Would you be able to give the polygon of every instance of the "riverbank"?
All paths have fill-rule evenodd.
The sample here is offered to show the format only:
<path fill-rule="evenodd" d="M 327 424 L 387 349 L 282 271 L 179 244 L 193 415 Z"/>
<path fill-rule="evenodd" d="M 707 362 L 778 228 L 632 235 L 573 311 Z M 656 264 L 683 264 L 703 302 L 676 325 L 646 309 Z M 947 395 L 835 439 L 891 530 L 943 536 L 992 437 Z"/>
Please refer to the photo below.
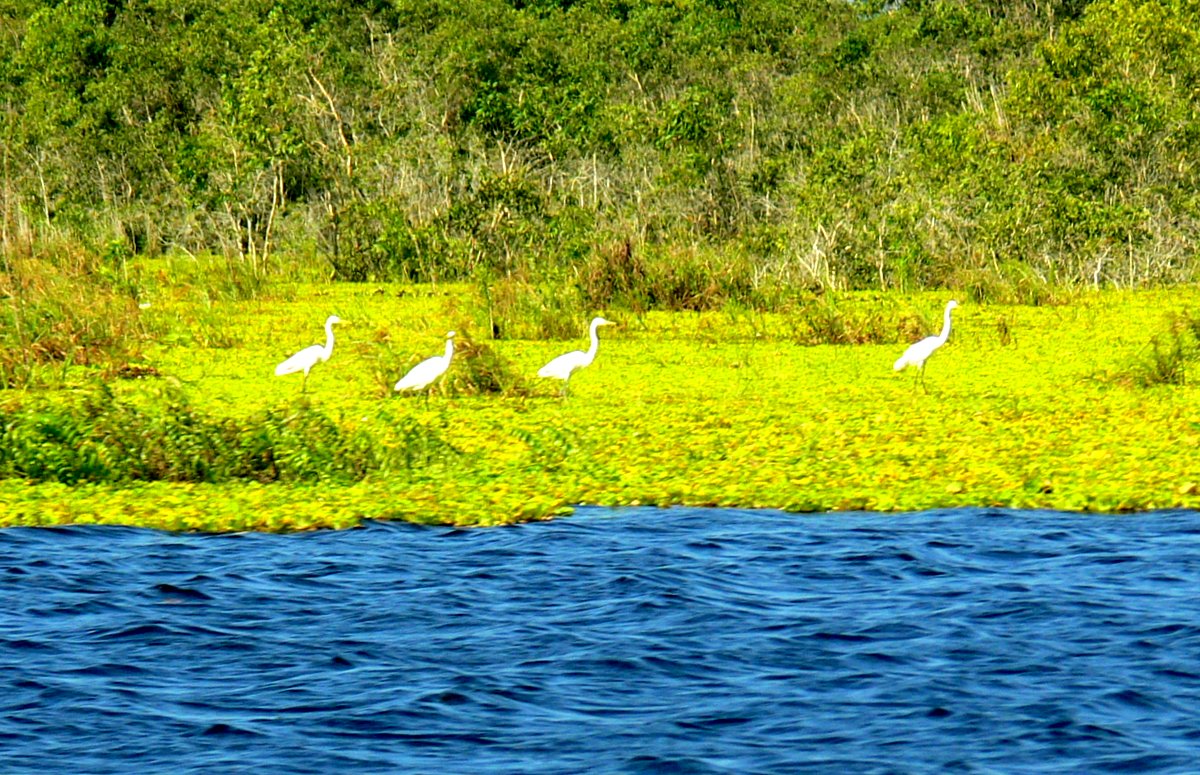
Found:
<path fill-rule="evenodd" d="M 467 525 L 500 524 L 566 515 L 574 504 L 772 507 L 798 511 L 905 510 L 968 506 L 1114 511 L 1200 506 L 1200 473 L 1193 454 L 1200 439 L 1200 390 L 1187 379 L 1198 357 L 1183 321 L 1200 303 L 1197 289 L 1073 294 L 1052 307 L 962 303 L 948 344 L 929 361 L 926 393 L 892 368 L 910 328 L 936 334 L 946 294 L 895 297 L 864 295 L 814 300 L 852 330 L 828 338 L 881 343 L 810 345 L 815 319 L 803 304 L 774 315 L 737 309 L 705 313 L 604 314 L 619 324 L 602 330 L 599 358 L 574 378 L 568 399 L 535 372 L 550 356 L 586 345 L 586 312 L 571 340 L 478 339 L 491 350 L 457 357 L 446 382 L 429 398 L 395 395 L 390 386 L 416 361 L 442 352 L 446 330 L 458 329 L 462 340 L 484 330 L 476 289 L 458 286 L 296 285 L 247 301 L 200 302 L 184 293 L 163 293 L 143 309 L 142 377 L 112 380 L 99 369 L 77 365 L 55 390 L 7 391 L 2 398 L 10 421 L 106 384 L 114 406 L 148 408 L 169 400 L 186 402 L 189 416 L 228 430 L 236 440 L 274 433 L 266 449 L 313 457 L 285 477 L 231 475 L 219 481 L 34 481 L 16 472 L 0 482 L 0 524 L 113 523 L 179 530 L 287 530 L 350 527 L 367 518 Z M 321 325 L 329 313 L 343 318 L 331 360 L 314 368 L 303 395 L 300 375 L 274 377 L 274 364 L 324 336 Z M 360 448 L 358 469 L 327 461 L 291 417 L 338 437 L 336 453 Z M 1175 346 L 1179 384 L 1154 384 L 1154 352 L 1165 358 Z M 115 453 L 85 433 L 73 448 L 94 447 L 97 461 Z"/>

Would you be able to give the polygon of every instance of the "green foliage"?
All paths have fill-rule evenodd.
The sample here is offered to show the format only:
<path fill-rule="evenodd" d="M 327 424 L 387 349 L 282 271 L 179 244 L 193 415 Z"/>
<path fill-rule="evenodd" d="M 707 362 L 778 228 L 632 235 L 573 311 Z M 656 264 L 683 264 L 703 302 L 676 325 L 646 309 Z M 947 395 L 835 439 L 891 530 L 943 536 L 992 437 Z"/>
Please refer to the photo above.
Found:
<path fill-rule="evenodd" d="M 267 277 L 312 273 L 359 282 L 517 278 L 531 286 L 575 280 L 587 303 L 645 309 L 708 309 L 730 300 L 757 307 L 806 288 L 923 288 L 1008 283 L 1014 264 L 1054 285 L 1142 285 L 1193 280 L 1200 208 L 1199 8 L 1181 0 L 1116 0 L 1016 3 L 929 0 L 899 3 L 751 2 L 627 3 L 410 0 L 358 4 L 337 0 L 270 3 L 119 4 L 73 0 L 54 4 L 13 3 L 0 13 L 0 173 L 0 252 L 28 256 L 46 245 L 72 243 L 99 253 L 119 244 L 136 256 L 173 252 L 234 257 L 250 279 L 237 293 L 256 295 Z M 630 244 L 645 286 L 629 287 L 630 268 L 600 266 L 622 242 Z"/>
<path fill-rule="evenodd" d="M 335 279 L 360 282 L 385 279 L 426 282 L 459 277 L 465 272 L 454 259 L 455 247 L 438 224 L 413 224 L 396 203 L 385 200 L 355 202 L 336 215 L 336 250 L 329 259 Z"/>
<path fill-rule="evenodd" d="M 345 484 L 360 481 L 373 472 L 408 473 L 456 454 L 434 431 L 410 420 L 402 422 L 390 442 L 382 445 L 370 434 L 341 425 L 304 402 L 282 408 L 261 410 L 241 419 L 211 417 L 197 410 L 178 389 L 166 388 L 153 392 L 146 403 L 121 398 L 103 388 L 82 395 L 54 400 L 30 400 L 8 410 L 0 440 L 0 476 L 17 477 L 36 482 L 92 483 L 120 483 L 162 481 L 181 483 L 214 483 L 245 479 L 261 483 L 319 481 Z"/>

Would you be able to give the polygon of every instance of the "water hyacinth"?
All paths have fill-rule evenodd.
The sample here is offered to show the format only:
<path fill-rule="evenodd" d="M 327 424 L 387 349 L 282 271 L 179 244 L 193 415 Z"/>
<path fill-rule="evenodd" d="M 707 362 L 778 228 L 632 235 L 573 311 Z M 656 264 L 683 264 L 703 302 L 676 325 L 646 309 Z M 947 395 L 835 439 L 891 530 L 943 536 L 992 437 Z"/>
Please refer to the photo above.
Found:
<path fill-rule="evenodd" d="M 820 302 L 821 328 L 805 327 L 802 305 L 772 313 L 729 307 L 706 312 L 603 312 L 616 321 L 595 364 L 573 376 L 570 399 L 535 374 L 540 366 L 577 343 L 588 313 L 558 339 L 495 339 L 463 347 L 427 401 L 406 400 L 389 389 L 447 331 L 488 331 L 470 286 L 294 286 L 277 298 L 224 302 L 212 321 L 215 346 L 201 346 L 180 331 L 198 312 L 185 296 L 142 311 L 155 339 L 138 344 L 157 376 L 110 380 L 101 365 L 72 364 L 64 373 L 65 390 L 0 392 L 5 417 L 0 442 L 0 510 L 4 524 L 109 522 L 191 530 L 288 530 L 352 526 L 366 517 L 481 526 L 555 517 L 582 503 L 773 507 L 801 511 L 868 509 L 885 511 L 980 505 L 1107 511 L 1200 505 L 1200 490 L 1190 452 L 1200 440 L 1191 310 L 1200 305 L 1196 290 L 1074 294 L 1048 307 L 967 302 L 956 310 L 953 333 L 929 364 L 928 394 L 891 369 L 902 349 L 936 328 L 946 295 L 846 294 Z M 311 335 L 313 302 L 337 308 L 352 323 L 339 337 L 339 351 L 303 394 L 271 373 L 286 346 Z M 1181 343 L 1170 381 L 1144 378 L 1155 338 Z M 832 342 L 813 344 L 816 330 L 827 330 Z"/>

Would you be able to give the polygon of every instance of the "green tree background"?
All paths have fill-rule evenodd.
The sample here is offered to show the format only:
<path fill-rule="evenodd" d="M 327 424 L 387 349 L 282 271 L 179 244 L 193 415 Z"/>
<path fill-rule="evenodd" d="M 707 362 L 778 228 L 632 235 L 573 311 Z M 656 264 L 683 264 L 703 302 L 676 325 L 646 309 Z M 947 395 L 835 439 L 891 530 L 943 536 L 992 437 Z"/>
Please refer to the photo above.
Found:
<path fill-rule="evenodd" d="M 1195 280 L 1200 201 L 1200 2 L 1182 0 L 821 2 L 816 0 L 375 0 L 366 4 L 344 0 L 10 0 L 0 5 L 0 246 L 7 255 L 37 255 L 64 241 L 104 254 L 219 253 L 262 273 L 315 265 L 339 279 L 568 278 L 599 304 L 638 290 L 642 303 L 689 307 L 699 286 L 745 294 L 761 288 L 980 288 L 999 281 L 1132 285 Z"/>

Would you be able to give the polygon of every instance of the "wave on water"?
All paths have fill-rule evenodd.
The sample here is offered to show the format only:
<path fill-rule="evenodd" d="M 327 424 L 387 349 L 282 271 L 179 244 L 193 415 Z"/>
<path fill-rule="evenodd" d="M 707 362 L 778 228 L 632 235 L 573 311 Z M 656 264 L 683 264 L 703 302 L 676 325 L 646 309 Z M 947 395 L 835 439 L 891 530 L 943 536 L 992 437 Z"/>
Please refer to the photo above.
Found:
<path fill-rule="evenodd" d="M 5 772 L 285 771 L 289 772 L 722 773 L 997 771 L 1008 772 L 1194 772 L 1200 751 L 1200 515 L 1191 511 L 1112 516 L 983 510 L 801 516 L 767 510 L 582 509 L 573 518 L 516 527 L 465 531 L 391 524 L 303 535 L 181 535 L 126 528 L 80 527 L 0 530 L 0 751 Z"/>

